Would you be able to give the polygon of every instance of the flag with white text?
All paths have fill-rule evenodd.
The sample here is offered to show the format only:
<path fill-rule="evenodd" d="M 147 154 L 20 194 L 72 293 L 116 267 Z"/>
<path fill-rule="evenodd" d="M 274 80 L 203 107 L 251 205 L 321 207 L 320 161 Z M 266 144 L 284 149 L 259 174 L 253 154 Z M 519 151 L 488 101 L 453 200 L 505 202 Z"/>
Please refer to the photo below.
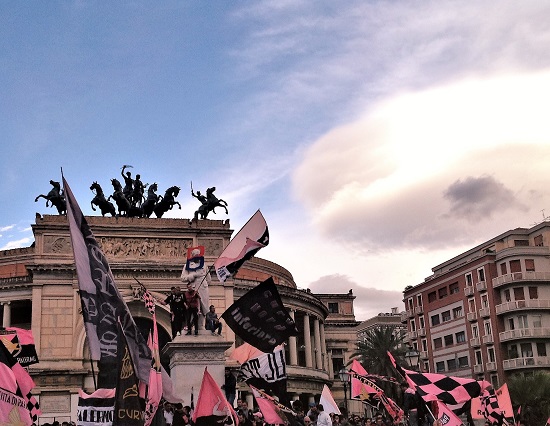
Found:
<path fill-rule="evenodd" d="M 8 327 L 4 329 L 0 329 L 0 339 L 19 363 L 21 366 L 26 367 L 39 362 L 34 342 L 32 331 L 14 327 Z"/>
<path fill-rule="evenodd" d="M 99 388 L 91 394 L 88 394 L 82 390 L 79 390 L 79 394 L 76 421 L 77 426 L 112 426 L 113 422 L 115 397 L 115 389 L 109 389 Z"/>
<path fill-rule="evenodd" d="M 227 278 L 234 276 L 245 261 L 251 258 L 262 248 L 268 245 L 269 241 L 269 234 L 267 224 L 259 209 L 241 229 L 230 242 L 215 262 L 214 267 L 217 275 L 220 282 L 225 282 Z"/>

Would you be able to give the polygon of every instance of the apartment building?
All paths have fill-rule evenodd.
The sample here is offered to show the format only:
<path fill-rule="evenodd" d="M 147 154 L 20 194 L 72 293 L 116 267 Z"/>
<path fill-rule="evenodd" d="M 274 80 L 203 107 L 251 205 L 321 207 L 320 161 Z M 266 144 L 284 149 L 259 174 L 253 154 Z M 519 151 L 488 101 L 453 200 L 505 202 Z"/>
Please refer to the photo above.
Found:
<path fill-rule="evenodd" d="M 436 372 L 461 377 L 473 377 L 490 381 L 496 387 L 502 385 L 507 377 L 515 373 L 528 374 L 541 369 L 550 370 L 550 246 L 550 222 L 546 221 L 529 228 L 519 228 L 508 231 L 449 260 L 431 269 L 433 274 L 417 285 L 406 287 L 404 291 L 405 312 L 401 315 L 402 324 L 406 324 L 408 341 L 421 355 L 421 366 L 423 371 Z"/>

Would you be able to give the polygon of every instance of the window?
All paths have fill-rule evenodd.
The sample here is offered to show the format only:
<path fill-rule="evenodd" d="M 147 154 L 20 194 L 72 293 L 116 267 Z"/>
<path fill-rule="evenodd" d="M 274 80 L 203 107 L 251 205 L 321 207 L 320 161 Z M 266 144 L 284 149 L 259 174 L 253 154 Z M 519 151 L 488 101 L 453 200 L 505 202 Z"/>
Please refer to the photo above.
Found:
<path fill-rule="evenodd" d="M 472 337 L 474 338 L 478 338 L 479 336 L 479 329 L 477 324 L 473 324 L 471 330 L 472 328 Z"/>
<path fill-rule="evenodd" d="M 528 328 L 528 320 L 526 315 L 519 315 L 518 318 L 518 328 L 523 329 Z"/>
<path fill-rule="evenodd" d="M 491 323 L 489 321 L 485 321 L 484 324 L 485 335 L 490 335 L 492 334 L 492 330 Z"/>
<path fill-rule="evenodd" d="M 481 365 L 482 363 L 482 355 L 481 350 L 477 350 L 475 351 L 476 365 Z"/>
<path fill-rule="evenodd" d="M 483 294 L 481 297 L 481 302 L 482 308 L 485 308 L 489 307 L 488 296 L 487 294 Z"/>
<path fill-rule="evenodd" d="M 428 348 L 427 339 L 422 339 L 421 343 L 422 351 L 427 352 L 428 350 Z"/>
<path fill-rule="evenodd" d="M 422 300 L 422 296 L 423 295 L 419 294 L 417 296 L 417 306 L 421 306 L 423 305 Z"/>
<path fill-rule="evenodd" d="M 466 340 L 465 332 L 463 331 L 462 331 L 455 334 L 457 344 L 460 343 L 464 343 Z"/>
<path fill-rule="evenodd" d="M 439 361 L 441 362 L 436 362 L 436 372 L 440 373 L 445 371 L 445 365 L 444 361 Z"/>
<path fill-rule="evenodd" d="M 537 352 L 538 356 L 545 357 L 547 356 L 546 345 L 544 342 L 539 342 L 537 343 L 536 344 L 537 348 Z"/>
<path fill-rule="evenodd" d="M 453 318 L 456 319 L 462 317 L 463 315 L 462 307 L 461 306 L 453 309 Z"/>
<path fill-rule="evenodd" d="M 438 290 L 438 296 L 440 299 L 446 297 L 447 295 L 447 287 L 443 287 Z"/>
<path fill-rule="evenodd" d="M 515 287 L 513 288 L 514 294 L 514 298 L 516 301 L 519 300 L 525 300 L 524 289 L 523 287 Z"/>
<path fill-rule="evenodd" d="M 534 259 L 525 259 L 525 267 L 526 271 L 530 272 L 534 272 L 535 270 L 535 266 Z"/>
<path fill-rule="evenodd" d="M 485 281 L 485 275 L 484 268 L 479 268 L 477 271 L 478 276 L 478 280 L 481 281 Z"/>
<path fill-rule="evenodd" d="M 330 302 L 329 301 L 328 306 L 329 313 L 337 314 L 339 311 L 339 307 L 337 302 Z"/>
<path fill-rule="evenodd" d="M 489 362 L 495 362 L 495 352 L 493 347 L 488 347 L 487 350 L 488 358 Z"/>
<path fill-rule="evenodd" d="M 529 286 L 528 288 L 529 294 L 529 298 L 532 299 L 538 299 L 538 287 L 534 286 Z"/>
<path fill-rule="evenodd" d="M 534 237 L 534 245 L 537 246 L 543 246 L 543 237 L 542 235 L 538 235 Z"/>
<path fill-rule="evenodd" d="M 512 344 L 514 345 L 510 345 L 508 349 L 508 355 L 509 359 L 514 359 L 519 357 L 518 353 L 518 349 L 516 344 Z"/>
<path fill-rule="evenodd" d="M 416 331 L 416 324 L 414 320 L 415 319 L 411 320 L 410 321 L 410 331 Z"/>
<path fill-rule="evenodd" d="M 16 327 L 31 330 L 32 304 L 31 300 L 18 300 L 16 301 L 11 301 L 11 327 Z"/>
<path fill-rule="evenodd" d="M 496 389 L 500 387 L 498 377 L 498 375 L 494 374 L 493 373 L 490 377 L 490 381 L 493 388 Z"/>
<path fill-rule="evenodd" d="M 425 321 L 424 316 L 420 316 L 419 319 L 419 327 L 420 329 L 424 329 L 425 327 Z"/>
<path fill-rule="evenodd" d="M 514 246 L 518 247 L 523 246 L 529 246 L 529 241 L 527 240 L 514 240 Z"/>
<path fill-rule="evenodd" d="M 438 314 L 431 316 L 431 322 L 432 326 L 435 326 L 440 324 L 440 319 Z"/>
<path fill-rule="evenodd" d="M 511 294 L 509 289 L 506 289 L 504 292 L 504 294 L 506 302 L 510 302 L 511 300 Z"/>
<path fill-rule="evenodd" d="M 440 338 L 436 338 L 433 340 L 434 348 L 434 349 L 438 349 L 442 348 L 442 339 Z"/>
<path fill-rule="evenodd" d="M 509 330 L 513 330 L 515 329 L 514 318 L 509 318 L 508 321 L 508 328 Z"/>
<path fill-rule="evenodd" d="M 445 311 L 441 313 L 442 318 L 442 322 L 446 322 L 451 320 L 451 316 L 450 311 Z"/>
<path fill-rule="evenodd" d="M 536 328 L 541 328 L 542 326 L 542 316 L 540 315 L 533 315 L 532 317 L 533 323 L 533 327 Z"/>
<path fill-rule="evenodd" d="M 447 360 L 447 367 L 449 371 L 454 370 L 456 370 L 456 360 L 454 359 L 451 359 Z"/>
<path fill-rule="evenodd" d="M 408 309 L 411 310 L 413 309 L 413 298 L 410 298 L 407 300 L 408 304 Z"/>
<path fill-rule="evenodd" d="M 506 275 L 507 273 L 507 268 L 506 263 L 501 263 L 503 264 L 500 264 L 501 273 L 502 275 Z"/>
<path fill-rule="evenodd" d="M 468 358 L 467 356 L 463 356 L 458 358 L 458 364 L 459 368 L 467 368 L 469 365 Z"/>
<path fill-rule="evenodd" d="M 467 273 L 466 275 L 465 273 L 465 278 L 466 286 L 472 286 L 473 284 L 473 282 L 472 273 Z"/>
<path fill-rule="evenodd" d="M 445 347 L 446 346 L 452 346 L 454 343 L 453 334 L 444 336 Z"/>
<path fill-rule="evenodd" d="M 520 260 L 511 260 L 510 263 L 510 272 L 512 273 L 516 273 L 521 272 L 521 265 Z"/>
<path fill-rule="evenodd" d="M 469 312 L 472 313 L 476 311 L 475 299 L 474 298 L 470 298 L 469 300 L 468 298 L 468 304 Z"/>
<path fill-rule="evenodd" d="M 458 282 L 457 282 L 450 284 L 449 289 L 450 294 L 454 294 L 459 293 L 459 286 Z"/>
<path fill-rule="evenodd" d="M 435 290 L 434 292 L 430 292 L 428 295 L 428 301 L 429 303 L 434 302 L 437 298 Z"/>
<path fill-rule="evenodd" d="M 523 343 L 520 345 L 521 351 L 521 355 L 523 358 L 527 357 L 531 357 L 533 356 L 532 347 L 531 343 Z"/>

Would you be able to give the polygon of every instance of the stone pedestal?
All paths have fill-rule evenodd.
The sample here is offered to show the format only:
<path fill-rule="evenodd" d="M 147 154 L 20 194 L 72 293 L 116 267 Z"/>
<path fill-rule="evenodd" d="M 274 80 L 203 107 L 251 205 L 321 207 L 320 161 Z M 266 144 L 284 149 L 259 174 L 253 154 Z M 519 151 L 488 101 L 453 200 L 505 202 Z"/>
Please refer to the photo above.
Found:
<path fill-rule="evenodd" d="M 191 399 L 191 392 L 193 391 L 195 404 L 196 404 L 205 368 L 207 368 L 209 373 L 220 387 L 224 384 L 225 362 L 225 352 L 233 343 L 226 341 L 223 336 L 213 336 L 209 330 L 199 330 L 199 335 L 186 335 L 178 336 L 171 342 L 165 345 L 162 354 L 168 356 L 170 360 L 170 373 L 174 386 L 174 393 L 184 399 L 184 405 L 190 405 Z"/>

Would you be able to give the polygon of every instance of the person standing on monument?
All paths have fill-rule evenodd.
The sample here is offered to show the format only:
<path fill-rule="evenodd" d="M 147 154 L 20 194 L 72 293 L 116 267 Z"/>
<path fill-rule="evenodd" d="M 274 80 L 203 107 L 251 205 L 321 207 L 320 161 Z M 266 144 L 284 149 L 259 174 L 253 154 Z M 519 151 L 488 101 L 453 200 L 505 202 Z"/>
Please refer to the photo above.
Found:
<path fill-rule="evenodd" d="M 171 294 L 163 301 L 159 301 L 164 305 L 169 305 L 171 314 L 171 322 L 172 340 L 177 336 L 181 335 L 181 331 L 183 327 L 184 321 L 186 317 L 186 311 L 185 298 L 181 291 L 181 289 L 178 285 L 178 287 L 171 287 Z"/>
<path fill-rule="evenodd" d="M 187 291 L 184 293 L 187 310 L 187 324 L 188 330 L 186 334 L 191 336 L 193 325 L 195 328 L 195 335 L 198 335 L 198 315 L 200 304 L 201 299 L 199 293 L 194 289 L 192 284 L 188 283 L 187 287 Z"/>
<path fill-rule="evenodd" d="M 123 189 L 123 194 L 129 202 L 131 202 L 134 183 L 134 181 L 131 176 L 131 172 L 127 171 L 125 175 L 124 171 L 127 167 L 131 167 L 133 166 L 124 165 L 121 171 L 121 175 L 125 182 L 125 185 Z"/>

